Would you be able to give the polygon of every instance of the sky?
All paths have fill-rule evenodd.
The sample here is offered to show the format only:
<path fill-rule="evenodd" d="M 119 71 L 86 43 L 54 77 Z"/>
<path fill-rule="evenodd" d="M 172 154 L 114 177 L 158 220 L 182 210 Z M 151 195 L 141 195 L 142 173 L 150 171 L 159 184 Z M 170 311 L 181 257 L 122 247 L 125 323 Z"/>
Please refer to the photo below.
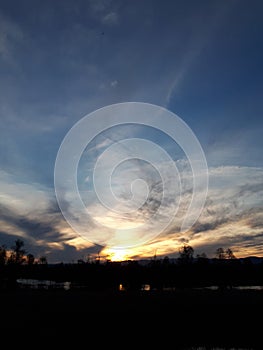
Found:
<path fill-rule="evenodd" d="M 263 102 L 263 41 L 262 0 L 207 0 L 194 1 L 120 0 L 10 1 L 2 0 L 0 4 L 0 243 L 10 248 L 18 237 L 24 241 L 26 250 L 38 257 L 45 255 L 49 262 L 69 262 L 96 257 L 114 260 L 178 256 L 178 249 L 184 244 L 191 244 L 196 254 L 204 253 L 213 258 L 218 247 L 231 248 L 237 257 L 263 256 L 263 156 Z M 144 104 L 158 106 L 176 116 L 191 130 L 200 144 L 206 159 L 209 180 L 207 196 L 193 225 L 184 231 L 179 228 L 191 202 L 193 187 L 192 167 L 182 147 L 161 130 L 135 123 L 128 124 L 123 114 L 124 125 L 115 126 L 96 134 L 80 155 L 77 172 L 78 189 L 88 216 L 82 221 L 86 233 L 77 231 L 64 216 L 66 210 L 76 222 L 80 219 L 73 194 L 67 187 L 59 204 L 55 191 L 54 172 L 57 157 L 66 136 L 82 120 L 87 120 L 85 132 L 89 133 L 98 125 L 106 125 L 108 106 L 128 103 Z M 135 232 L 134 244 L 120 245 L 127 228 Z M 197 199 L 202 197 L 204 189 L 196 188 Z M 172 131 L 175 125 L 171 122 L 162 126 Z M 113 194 L 107 191 L 109 173 Z M 156 225 L 170 221 L 162 231 Z"/>

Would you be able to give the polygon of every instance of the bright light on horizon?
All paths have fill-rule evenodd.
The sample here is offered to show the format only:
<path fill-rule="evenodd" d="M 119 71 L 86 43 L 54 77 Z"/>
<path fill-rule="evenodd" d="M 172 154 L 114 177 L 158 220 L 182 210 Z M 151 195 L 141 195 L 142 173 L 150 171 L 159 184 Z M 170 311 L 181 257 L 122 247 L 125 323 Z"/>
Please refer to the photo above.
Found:
<path fill-rule="evenodd" d="M 107 258 L 112 261 L 122 261 L 129 260 L 130 258 L 128 254 L 128 250 L 126 249 L 109 249 L 111 248 L 104 250 L 104 253 L 106 253 Z"/>

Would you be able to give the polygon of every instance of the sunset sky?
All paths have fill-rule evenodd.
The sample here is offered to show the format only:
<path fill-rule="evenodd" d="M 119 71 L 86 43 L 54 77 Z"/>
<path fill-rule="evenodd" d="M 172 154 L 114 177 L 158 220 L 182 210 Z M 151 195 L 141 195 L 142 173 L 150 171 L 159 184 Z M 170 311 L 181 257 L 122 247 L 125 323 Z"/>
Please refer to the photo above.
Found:
<path fill-rule="evenodd" d="M 150 0 L 88 0 L 42 1 L 36 0 L 12 1 L 2 0 L 0 6 L 0 245 L 12 246 L 17 238 L 23 239 L 26 250 L 38 257 L 44 254 L 49 262 L 69 262 L 99 256 L 114 259 L 135 259 L 162 256 L 176 257 L 180 246 L 186 242 L 193 247 L 196 254 L 205 252 L 209 257 L 214 257 L 217 247 L 231 248 L 237 257 L 253 255 L 263 256 L 263 63 L 263 3 L 259 0 L 164 1 Z M 174 216 L 174 184 L 169 161 L 160 161 L 154 148 L 149 147 L 150 156 L 165 176 L 170 195 L 166 198 L 161 214 L 164 219 L 173 217 L 169 226 L 153 239 L 129 249 L 113 249 L 99 243 L 114 230 L 142 225 L 159 207 L 162 196 L 161 178 L 155 168 L 142 160 L 134 159 L 122 164 L 116 169 L 114 187 L 118 197 L 127 195 L 126 190 L 135 179 L 141 178 L 152 189 L 144 205 L 137 213 L 120 215 L 110 208 L 102 207 L 97 198 L 92 175 L 95 164 L 104 151 L 117 142 L 122 152 L 130 152 L 122 141 L 131 138 L 146 139 L 166 150 L 178 168 L 183 185 L 181 199 L 184 205 L 189 199 L 189 185 L 190 167 L 180 147 L 158 130 L 136 125 L 126 125 L 110 129 L 98 135 L 86 148 L 79 162 L 78 185 L 89 214 L 86 230 L 92 239 L 84 238 L 70 226 L 60 211 L 54 189 L 54 167 L 59 148 L 65 136 L 75 124 L 90 113 L 110 105 L 126 102 L 139 102 L 161 106 L 181 118 L 191 129 L 202 146 L 208 166 L 209 182 L 207 198 L 201 216 L 187 232 L 180 232 L 180 221 L 184 215 L 183 206 Z M 104 160 L 102 174 L 111 167 L 111 163 L 120 152 L 112 151 Z M 99 175 L 98 185 L 102 193 L 106 182 Z M 65 197 L 65 207 L 71 208 L 70 192 Z M 138 186 L 136 194 L 140 197 L 145 188 Z"/>

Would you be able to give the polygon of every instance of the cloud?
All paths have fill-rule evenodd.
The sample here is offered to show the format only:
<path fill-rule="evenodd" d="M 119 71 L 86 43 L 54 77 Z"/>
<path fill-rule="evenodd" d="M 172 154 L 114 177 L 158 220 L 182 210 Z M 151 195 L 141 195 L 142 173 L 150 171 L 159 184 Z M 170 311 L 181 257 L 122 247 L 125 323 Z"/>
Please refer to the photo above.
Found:
<path fill-rule="evenodd" d="M 215 251 L 216 247 L 231 245 L 232 249 L 236 251 L 239 256 L 259 253 L 261 245 L 259 238 L 263 228 L 263 213 L 262 215 L 263 203 L 262 197 L 263 191 L 263 168 L 241 167 L 218 167 L 210 169 L 210 186 L 206 205 L 202 214 L 188 235 L 190 242 L 198 247 Z M 247 242 L 250 242 L 248 247 Z"/>
<path fill-rule="evenodd" d="M 237 256 L 260 255 L 262 250 L 263 216 L 262 211 L 263 169 L 259 168 L 239 167 L 217 167 L 210 169 L 210 186 L 206 205 L 202 214 L 192 229 L 187 232 L 180 232 L 180 223 L 185 213 L 184 206 L 189 202 L 190 196 L 188 180 L 185 180 L 181 197 L 183 207 L 174 215 L 173 203 L 173 198 L 167 198 L 159 216 L 169 217 L 173 214 L 174 219 L 164 232 L 148 242 L 127 250 L 127 254 L 132 258 L 145 257 L 152 257 L 156 251 L 158 255 L 177 256 L 179 247 L 186 242 L 192 245 L 197 253 L 205 252 L 212 257 L 218 247 L 231 247 Z M 37 256 L 46 255 L 50 261 L 69 260 L 76 260 L 85 256 L 95 254 L 100 250 L 103 257 L 103 247 L 99 244 L 95 244 L 79 235 L 69 227 L 58 208 L 53 193 L 36 184 L 30 185 L 18 182 L 13 175 L 1 171 L 0 175 L 1 203 L 0 212 L 1 230 L 0 234 L 1 242 L 10 247 L 18 236 L 25 240 L 27 249 Z M 99 234 L 103 236 L 112 235 L 112 242 L 117 240 L 122 228 L 141 226 L 160 208 L 162 189 L 161 182 L 150 181 L 149 168 L 142 163 L 133 163 L 132 168 L 133 174 L 141 174 L 145 172 L 149 180 L 150 190 L 147 201 L 137 212 L 121 215 L 110 210 L 106 211 L 96 202 L 91 202 L 88 208 L 91 220 L 89 225 L 90 237 L 95 237 Z M 188 171 L 181 160 L 180 172 L 182 177 L 188 178 Z M 154 219 L 143 228 L 147 238 L 147 230 L 152 231 Z M 98 231 L 100 224 L 106 225 L 109 229 Z M 67 205 L 71 211 L 71 200 L 67 196 Z M 129 180 L 127 168 L 122 170 L 126 173 L 125 179 Z M 119 234 L 111 230 L 118 225 Z"/>
<path fill-rule="evenodd" d="M 118 23 L 119 17 L 118 19 L 118 14 L 115 12 L 109 12 L 111 13 L 107 13 L 102 19 L 102 23 L 108 25 L 116 25 Z"/>
<path fill-rule="evenodd" d="M 118 81 L 117 80 L 113 80 L 112 82 L 111 80 L 111 84 L 110 82 L 111 87 L 115 88 L 118 84 Z"/>
<path fill-rule="evenodd" d="M 119 16 L 117 10 L 118 6 L 116 2 L 111 1 L 107 0 L 103 1 L 90 0 L 88 5 L 94 17 L 101 22 L 101 23 L 109 26 L 117 24 L 119 20 Z"/>
<path fill-rule="evenodd" d="M 20 45 L 23 41 L 25 37 L 25 36 L 18 24 L 13 21 L 5 16 L 1 13 L 0 14 L 0 58 L 2 58 L 5 62 L 13 64 L 15 63 L 15 57 L 16 47 Z"/>
<path fill-rule="evenodd" d="M 153 256 L 153 253 L 156 249 L 160 255 L 177 256 L 179 247 L 186 242 L 194 247 L 196 254 L 205 252 L 211 257 L 215 257 L 215 252 L 218 247 L 231 247 L 235 254 L 239 257 L 251 255 L 262 255 L 263 210 L 263 202 L 262 198 L 263 186 L 263 168 L 237 167 L 219 167 L 210 169 L 210 184 L 207 201 L 203 211 L 200 217 L 193 227 L 187 232 L 180 232 L 180 223 L 185 211 L 179 212 L 167 229 L 153 240 L 140 247 L 135 248 L 130 250 L 130 256 Z M 163 215 L 171 215 L 172 212 L 167 202 Z M 181 200 L 184 202 L 187 191 L 182 194 Z M 146 216 L 149 209 L 146 205 Z"/>
<path fill-rule="evenodd" d="M 218 30 L 225 22 L 235 3 L 230 1 L 227 3 L 214 4 L 201 15 L 197 12 L 191 19 L 191 28 L 186 28 L 190 33 L 189 37 L 186 38 L 185 43 L 185 48 L 182 54 L 180 61 L 173 70 L 173 74 L 171 74 L 172 79 L 169 84 L 166 99 L 166 106 L 169 106 L 173 96 L 179 92 L 179 89 L 192 68 L 194 66 L 202 52 L 210 43 Z"/>
<path fill-rule="evenodd" d="M 80 238 L 78 240 L 78 235 L 69 227 L 61 213 L 56 203 L 53 192 L 37 184 L 27 184 L 19 182 L 14 176 L 4 171 L 0 171 L 0 217 L 1 229 L 0 233 L 1 239 L 1 243 L 10 247 L 18 236 L 23 239 L 28 250 L 32 250 L 33 253 L 38 256 L 44 254 L 48 256 L 51 261 L 57 261 L 57 251 L 66 251 L 68 246 L 72 246 L 74 241 L 74 250 L 84 251 L 91 248 L 93 244 Z"/>
<path fill-rule="evenodd" d="M 209 189 L 206 203 L 203 212 L 193 227 L 184 234 L 180 232 L 181 225 L 191 201 L 193 186 L 191 169 L 186 159 L 180 159 L 175 162 L 180 176 L 181 188 L 175 189 L 178 179 L 171 170 L 170 164 L 156 158 L 156 168 L 164 175 L 162 179 L 148 163 L 133 159 L 114 168 L 113 164 L 118 164 L 118 160 L 122 153 L 132 155 L 133 149 L 121 148 L 121 142 L 117 153 L 110 153 L 105 157 L 101 171 L 104 175 L 112 166 L 114 170 L 111 182 L 113 191 L 118 200 L 117 202 L 111 201 L 110 197 L 104 198 L 108 206 L 103 206 L 101 202 L 96 200 L 96 192 L 93 197 L 87 192 L 89 200 L 85 200 L 89 213 L 97 222 L 111 229 L 117 228 L 139 228 L 134 231 L 134 239 L 149 238 L 151 233 L 164 223 L 169 223 L 165 230 L 161 230 L 163 239 L 169 241 L 173 235 L 176 241 L 192 241 L 204 244 L 205 240 L 211 241 L 212 238 L 215 244 L 220 240 L 218 235 L 223 235 L 226 240 L 224 229 L 234 235 L 233 231 L 229 230 L 229 225 L 241 224 L 247 219 L 246 232 L 254 226 L 261 224 L 258 211 L 263 205 L 260 193 L 263 187 L 263 172 L 261 168 L 228 166 L 209 168 Z M 137 179 L 141 179 L 147 184 L 148 188 L 147 198 L 144 202 L 144 187 L 139 187 L 136 191 L 136 185 L 131 192 L 131 184 Z M 131 211 L 132 206 L 130 200 L 132 194 L 136 196 L 138 203 L 143 203 L 137 210 Z M 111 242 L 115 242 L 120 236 L 111 231 L 108 237 L 112 237 Z M 103 190 L 110 183 L 104 180 L 99 183 Z M 169 189 L 165 198 L 163 198 L 164 186 Z M 197 190 L 196 197 L 202 193 Z M 251 225 L 247 224 L 250 219 Z M 257 233 L 252 230 L 251 234 Z M 211 235 L 209 239 L 207 234 Z"/>
<path fill-rule="evenodd" d="M 237 116 L 233 115 L 231 111 L 231 115 L 227 113 L 227 121 L 222 117 L 219 118 L 217 125 L 212 125 L 211 129 L 208 133 L 210 139 L 208 143 L 204 146 L 206 154 L 207 160 L 211 167 L 221 165 L 230 166 L 247 165 L 253 167 L 262 166 L 262 158 L 258 149 L 262 148 L 262 128 L 259 124 L 260 117 L 257 114 L 253 117 L 258 119 L 256 123 L 252 118 L 245 128 L 239 121 L 237 124 Z M 212 129 L 217 128 L 219 132 L 214 133 Z M 218 118 L 214 117 L 215 121 Z M 232 122 L 228 123 L 230 119 Z"/>
<path fill-rule="evenodd" d="M 107 11 L 111 5 L 112 1 L 110 0 L 103 0 L 99 1 L 95 0 L 89 0 L 88 5 L 89 3 L 89 7 L 94 14 L 95 12 L 95 14 Z"/>

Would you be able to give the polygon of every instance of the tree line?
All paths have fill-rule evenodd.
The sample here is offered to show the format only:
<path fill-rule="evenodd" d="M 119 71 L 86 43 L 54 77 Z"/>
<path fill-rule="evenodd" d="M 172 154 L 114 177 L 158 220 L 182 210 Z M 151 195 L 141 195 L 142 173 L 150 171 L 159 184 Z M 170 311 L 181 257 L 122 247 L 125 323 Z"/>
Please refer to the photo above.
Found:
<path fill-rule="evenodd" d="M 25 249 L 24 248 L 24 241 L 20 239 L 17 239 L 12 247 L 9 249 L 4 245 L 0 245 L 0 266 L 6 265 L 20 265 L 25 264 L 29 265 L 38 264 L 47 264 L 47 258 L 44 256 L 40 256 L 37 260 L 34 255 L 30 253 L 27 253 Z"/>
<path fill-rule="evenodd" d="M 194 257 L 194 249 L 191 245 L 186 244 L 179 248 L 179 256 L 178 260 L 179 262 L 190 263 L 193 261 Z M 223 259 L 236 259 L 236 257 L 233 252 L 231 248 L 227 248 L 225 249 L 221 247 L 219 247 L 215 252 L 215 258 L 222 260 Z M 206 253 L 202 253 L 196 255 L 197 260 L 203 260 L 208 259 Z"/>
<path fill-rule="evenodd" d="M 17 279 L 25 279 L 46 280 L 60 282 L 69 281 L 73 289 L 74 286 L 81 286 L 81 288 L 101 290 L 110 289 L 116 289 L 118 285 L 123 285 L 127 289 L 139 290 L 142 285 L 149 284 L 153 289 L 162 290 L 165 288 L 217 286 L 249 285 L 263 285 L 263 263 L 253 264 L 247 259 L 237 259 L 230 248 L 218 248 L 215 252 L 214 258 L 208 258 L 205 253 L 195 255 L 193 247 L 186 244 L 179 248 L 179 254 L 177 259 L 171 259 L 167 256 L 159 259 L 155 256 L 145 263 L 140 260 L 129 260 L 120 262 L 106 261 L 103 264 L 100 259 L 90 260 L 73 263 L 68 263 L 48 264 L 46 259 L 36 259 L 26 252 L 24 248 L 24 242 L 18 239 L 10 251 L 2 246 L 0 250 L 0 288 L 17 288 Z"/>
<path fill-rule="evenodd" d="M 0 245 L 0 267 L 7 264 L 18 265 L 27 264 L 25 265 L 42 264 L 47 264 L 48 262 L 46 256 L 41 255 L 38 259 L 31 253 L 27 252 L 24 247 L 24 241 L 20 239 L 17 239 L 11 249 L 7 249 L 5 245 Z M 194 258 L 194 248 L 187 244 L 185 244 L 180 247 L 178 251 L 179 255 L 178 260 L 179 263 L 189 263 L 193 262 Z M 220 259 L 236 259 L 236 258 L 231 248 L 225 249 L 221 247 L 215 251 L 215 258 Z M 204 251 L 203 253 L 196 255 L 196 259 L 201 261 L 209 258 Z M 79 265 L 85 263 L 84 259 L 78 259 L 77 262 Z M 164 259 L 165 263 L 169 262 L 169 257 L 165 255 Z M 91 263 L 90 257 L 88 257 L 86 263 Z M 100 258 L 95 258 L 96 263 L 100 262 Z M 156 256 L 154 259 L 156 260 Z"/>

